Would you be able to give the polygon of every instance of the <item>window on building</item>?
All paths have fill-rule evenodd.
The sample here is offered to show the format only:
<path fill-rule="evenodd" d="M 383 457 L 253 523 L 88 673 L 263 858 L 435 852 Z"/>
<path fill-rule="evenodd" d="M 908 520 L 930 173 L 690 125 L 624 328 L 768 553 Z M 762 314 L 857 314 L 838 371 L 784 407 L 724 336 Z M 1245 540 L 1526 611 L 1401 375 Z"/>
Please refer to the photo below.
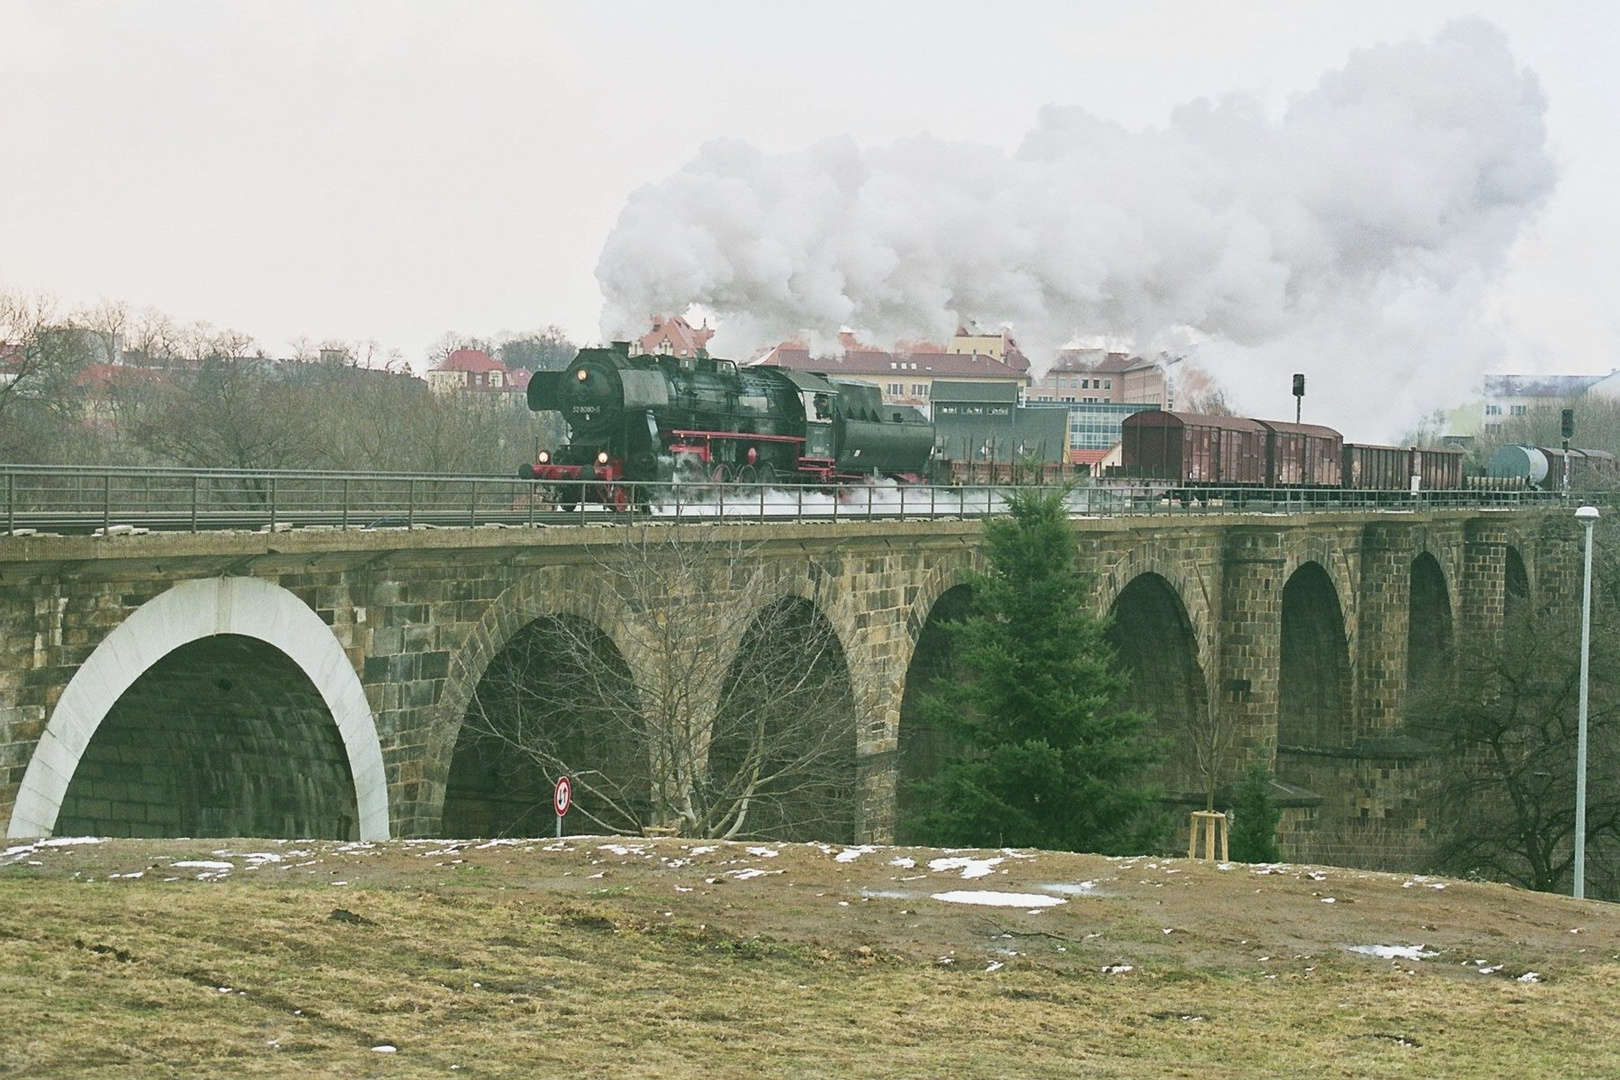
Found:
<path fill-rule="evenodd" d="M 1111 390 L 1112 388 L 1112 379 L 1104 379 L 1104 389 Z"/>
<path fill-rule="evenodd" d="M 886 389 L 886 393 L 891 397 L 899 397 L 904 395 L 904 385 L 900 383 L 888 383 Z"/>
<path fill-rule="evenodd" d="M 1485 416 L 1496 416 L 1500 415 L 1501 410 L 1499 405 L 1490 404 L 1485 406 Z"/>
<path fill-rule="evenodd" d="M 1510 414 L 1514 416 L 1519 416 L 1526 415 L 1528 409 L 1527 405 L 1514 405 L 1510 407 Z"/>
<path fill-rule="evenodd" d="M 911 389 L 913 397 L 926 398 L 929 394 L 929 388 L 928 384 L 913 384 Z"/>

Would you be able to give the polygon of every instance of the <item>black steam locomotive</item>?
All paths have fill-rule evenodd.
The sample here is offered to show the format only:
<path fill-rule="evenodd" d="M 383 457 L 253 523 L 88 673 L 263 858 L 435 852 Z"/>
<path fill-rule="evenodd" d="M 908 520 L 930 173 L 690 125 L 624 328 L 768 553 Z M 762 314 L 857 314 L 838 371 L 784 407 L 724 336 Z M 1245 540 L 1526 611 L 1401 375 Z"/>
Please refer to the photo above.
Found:
<path fill-rule="evenodd" d="M 569 429 L 566 444 L 538 452 L 536 462 L 519 466 L 518 476 L 552 484 L 564 506 L 587 501 L 625 507 L 631 498 L 625 480 L 639 484 L 725 482 L 830 484 L 884 477 L 919 482 L 927 472 L 934 445 L 932 424 L 915 408 L 884 405 L 877 386 L 771 366 L 745 367 L 709 356 L 631 355 L 628 343 L 616 342 L 609 347 L 582 349 L 565 371 L 535 373 L 526 391 L 530 410 L 560 412 Z"/>

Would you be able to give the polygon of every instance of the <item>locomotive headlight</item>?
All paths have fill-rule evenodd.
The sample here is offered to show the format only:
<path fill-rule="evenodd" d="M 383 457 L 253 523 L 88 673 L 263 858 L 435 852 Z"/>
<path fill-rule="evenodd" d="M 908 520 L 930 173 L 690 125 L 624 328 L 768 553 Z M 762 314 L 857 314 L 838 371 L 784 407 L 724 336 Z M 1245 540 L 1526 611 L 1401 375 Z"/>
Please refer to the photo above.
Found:
<path fill-rule="evenodd" d="M 587 381 L 588 373 L 586 369 L 582 368 L 576 371 L 576 379 L 581 382 Z"/>
<path fill-rule="evenodd" d="M 607 451 L 603 450 L 598 452 L 596 456 L 596 461 L 598 465 L 606 465 L 609 459 L 609 455 Z"/>
<path fill-rule="evenodd" d="M 539 464 L 547 464 L 550 462 L 551 458 L 549 451 L 541 450 L 537 456 Z"/>

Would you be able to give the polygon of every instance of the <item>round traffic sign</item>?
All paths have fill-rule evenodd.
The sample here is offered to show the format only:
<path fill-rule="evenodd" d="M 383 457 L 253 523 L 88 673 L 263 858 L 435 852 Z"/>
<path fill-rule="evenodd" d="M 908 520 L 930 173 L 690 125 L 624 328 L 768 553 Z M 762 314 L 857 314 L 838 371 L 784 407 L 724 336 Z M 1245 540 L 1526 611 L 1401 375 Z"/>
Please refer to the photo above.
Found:
<path fill-rule="evenodd" d="M 557 815 L 561 817 L 567 813 L 571 804 L 571 783 L 568 777 L 562 776 L 557 780 L 554 792 L 554 808 Z"/>

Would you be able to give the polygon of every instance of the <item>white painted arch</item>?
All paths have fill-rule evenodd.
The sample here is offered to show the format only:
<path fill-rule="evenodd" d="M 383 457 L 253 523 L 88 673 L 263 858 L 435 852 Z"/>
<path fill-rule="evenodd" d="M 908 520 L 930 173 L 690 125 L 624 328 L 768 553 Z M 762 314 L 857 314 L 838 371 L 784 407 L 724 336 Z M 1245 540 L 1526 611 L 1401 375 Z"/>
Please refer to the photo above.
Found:
<path fill-rule="evenodd" d="M 369 704 L 351 662 L 324 621 L 291 592 L 255 577 L 203 578 L 178 584 L 144 604 L 102 641 L 64 689 L 27 767 L 8 827 L 8 837 L 48 836 L 53 832 L 64 796 L 80 760 L 100 724 L 124 692 L 156 662 L 175 649 L 202 638 L 222 634 L 246 636 L 266 642 L 290 657 L 313 683 L 333 716 L 344 744 L 355 789 L 361 839 L 376 840 L 389 838 L 387 788 L 380 746 Z"/>

